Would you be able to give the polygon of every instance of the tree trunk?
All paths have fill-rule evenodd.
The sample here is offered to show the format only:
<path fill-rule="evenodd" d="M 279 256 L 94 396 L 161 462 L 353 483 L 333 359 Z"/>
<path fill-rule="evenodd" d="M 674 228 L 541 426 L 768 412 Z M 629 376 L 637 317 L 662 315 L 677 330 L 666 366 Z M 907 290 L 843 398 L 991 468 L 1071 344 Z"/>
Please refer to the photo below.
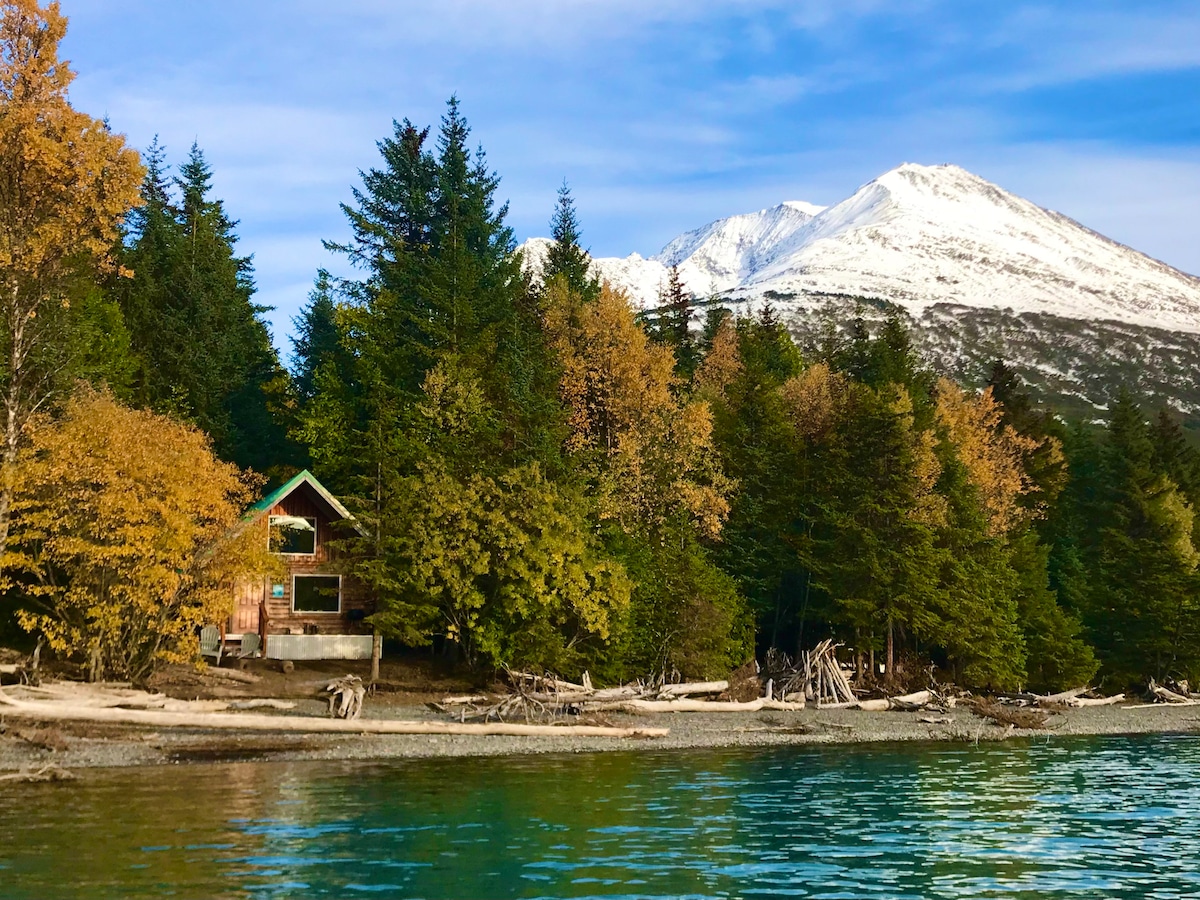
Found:
<path fill-rule="evenodd" d="M 376 628 L 373 632 L 370 682 L 373 684 L 379 681 L 380 675 L 380 663 L 382 647 L 382 636 Z"/>
<path fill-rule="evenodd" d="M 895 649 L 894 646 L 894 629 L 893 622 L 890 615 L 887 621 L 886 671 L 885 680 L 889 683 L 894 682 Z"/>
<path fill-rule="evenodd" d="M 9 378 L 5 393 L 4 445 L 0 463 L 0 560 L 5 553 L 10 532 L 12 503 L 14 490 L 13 471 L 18 455 L 22 421 L 22 390 L 24 377 L 25 339 L 25 322 L 19 306 L 19 287 L 14 283 L 10 286 L 11 304 L 8 310 L 10 347 Z"/>

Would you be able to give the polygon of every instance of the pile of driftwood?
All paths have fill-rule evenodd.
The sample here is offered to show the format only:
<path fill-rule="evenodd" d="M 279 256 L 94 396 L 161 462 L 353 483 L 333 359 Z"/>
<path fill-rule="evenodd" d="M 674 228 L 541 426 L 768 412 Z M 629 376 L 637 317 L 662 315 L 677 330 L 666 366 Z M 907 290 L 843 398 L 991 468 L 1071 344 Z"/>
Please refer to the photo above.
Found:
<path fill-rule="evenodd" d="M 334 718 L 349 720 L 357 719 L 361 713 L 366 690 L 361 678 L 353 675 L 347 675 L 328 684 L 321 693 L 329 702 L 329 715 Z"/>
<path fill-rule="evenodd" d="M 856 690 L 848 673 L 853 671 L 842 666 L 837 657 L 837 651 L 842 645 L 825 639 L 810 651 L 802 652 L 799 659 L 794 661 L 785 654 L 775 651 L 768 653 L 763 673 L 766 677 L 764 690 L 767 697 L 778 696 L 782 699 L 795 702 L 813 701 L 818 709 L 857 709 L 869 711 L 901 710 L 906 711 L 920 710 L 930 706 L 953 706 L 954 698 L 929 690 L 890 697 L 865 698 L 859 695 L 869 692 Z"/>
<path fill-rule="evenodd" d="M 773 649 L 768 652 L 762 674 L 764 678 L 764 696 L 795 702 L 814 702 L 821 707 L 838 704 L 852 704 L 859 701 L 849 677 L 837 659 L 836 651 L 841 645 L 825 639 L 810 651 L 802 651 L 798 660 L 794 660 L 786 654 Z"/>
<path fill-rule="evenodd" d="M 1097 693 L 1090 687 L 1084 686 L 1053 694 L 1045 695 L 1026 692 L 1009 692 L 996 697 L 995 704 L 1018 707 L 1036 707 L 1053 711 L 1071 708 L 1079 708 L 1114 705 L 1123 702 L 1126 698 L 1124 693 L 1108 696 L 1088 696 Z"/>
<path fill-rule="evenodd" d="M 586 672 L 578 684 L 551 676 L 509 671 L 510 693 L 498 698 L 481 695 L 450 697 L 429 706 L 462 722 L 551 721 L 570 715 L 580 716 L 608 712 L 645 713 L 678 712 L 750 712 L 762 710 L 841 709 L 946 713 L 960 702 L 960 695 L 935 683 L 925 690 L 894 696 L 870 696 L 870 691 L 855 687 L 852 669 L 842 666 L 836 654 L 841 645 L 826 639 L 794 660 L 778 651 L 769 652 L 761 671 L 754 662 L 724 681 L 673 683 L 641 681 L 617 687 L 596 689 Z M 981 714 L 999 723 L 1021 727 L 1042 727 L 1046 716 L 1005 712 L 1005 708 L 1037 707 L 1047 711 L 1121 703 L 1126 697 L 1122 694 L 1101 698 L 1086 686 L 1054 694 L 1010 693 L 986 702 Z M 1181 697 L 1172 702 L 1200 703 L 1200 695 Z M 976 709 L 982 701 L 963 694 L 966 703 Z M 1166 700 L 1167 689 L 1159 688 L 1159 696 Z"/>
<path fill-rule="evenodd" d="M 1051 711 L 1028 706 L 1018 706 L 991 701 L 980 698 L 972 698 L 967 704 L 974 715 L 1009 729 L 1037 730 L 1046 727 Z"/>
<path fill-rule="evenodd" d="M 595 689 L 586 673 L 579 683 L 521 672 L 510 672 L 509 677 L 512 687 L 510 693 L 498 699 L 483 695 L 447 697 L 440 703 L 430 704 L 431 708 L 453 716 L 460 721 L 480 720 L 501 722 L 519 719 L 528 722 L 555 720 L 565 716 L 585 716 L 609 712 L 646 713 L 675 712 L 738 712 L 804 709 L 804 703 L 789 703 L 761 697 L 741 702 L 718 698 L 729 693 L 731 685 L 729 680 L 667 684 L 653 681 L 637 682 L 617 687 Z"/>
<path fill-rule="evenodd" d="M 553 720 L 570 715 L 588 715 L 607 712 L 650 713 L 669 712 L 714 712 L 804 709 L 804 703 L 790 703 L 762 698 L 744 702 L 714 699 L 730 690 L 729 680 L 671 684 L 639 682 L 613 688 L 595 689 L 586 675 L 579 684 L 552 677 L 514 672 L 509 675 L 512 686 L 510 693 L 496 700 L 486 695 L 447 697 L 441 703 L 429 704 L 435 710 L 452 715 L 460 721 L 478 720 L 502 722 L 518 719 L 528 722 Z"/>
<path fill-rule="evenodd" d="M 39 680 L 39 668 L 44 639 L 39 637 L 36 647 L 28 659 L 9 651 L 2 651 L 4 661 L 0 662 L 0 685 L 11 682 L 26 684 L 37 684 Z"/>
<path fill-rule="evenodd" d="M 464 722 L 475 720 L 504 722 L 518 719 L 527 722 L 554 720 L 567 715 L 589 715 L 607 712 L 644 713 L 685 712 L 706 713 L 803 710 L 814 700 L 816 709 L 915 710 L 953 705 L 953 700 L 929 690 L 890 698 L 860 699 L 836 659 L 836 646 L 826 641 L 794 663 L 781 653 L 769 656 L 769 668 L 753 675 L 752 699 L 738 700 L 736 696 L 745 696 L 747 681 L 738 679 L 703 682 L 665 683 L 658 681 L 641 681 L 617 687 L 595 689 L 586 673 L 579 683 L 521 672 L 509 672 L 511 691 L 498 699 L 484 695 L 450 696 L 430 707 Z"/>
<path fill-rule="evenodd" d="M 1150 679 L 1148 686 L 1148 693 L 1152 699 L 1150 703 L 1131 705 L 1126 709 L 1140 709 L 1160 707 L 1164 705 L 1185 706 L 1200 705 L 1200 694 L 1190 691 L 1188 683 L 1184 681 L 1175 684 L 1175 690 L 1171 689 L 1157 683 L 1154 679 Z"/>

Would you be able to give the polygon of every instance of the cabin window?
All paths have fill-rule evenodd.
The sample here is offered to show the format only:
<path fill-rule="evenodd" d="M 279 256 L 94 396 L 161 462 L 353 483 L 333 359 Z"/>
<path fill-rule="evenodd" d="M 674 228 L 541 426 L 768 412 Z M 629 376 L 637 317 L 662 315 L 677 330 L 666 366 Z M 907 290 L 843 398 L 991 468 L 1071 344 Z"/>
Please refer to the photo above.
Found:
<path fill-rule="evenodd" d="M 317 520 L 312 517 L 288 516 L 269 516 L 270 550 L 274 553 L 289 555 L 315 555 L 316 550 Z"/>
<path fill-rule="evenodd" d="M 317 613 L 338 613 L 340 609 L 341 577 L 336 575 L 294 575 L 293 579 L 292 608 L 294 612 Z"/>

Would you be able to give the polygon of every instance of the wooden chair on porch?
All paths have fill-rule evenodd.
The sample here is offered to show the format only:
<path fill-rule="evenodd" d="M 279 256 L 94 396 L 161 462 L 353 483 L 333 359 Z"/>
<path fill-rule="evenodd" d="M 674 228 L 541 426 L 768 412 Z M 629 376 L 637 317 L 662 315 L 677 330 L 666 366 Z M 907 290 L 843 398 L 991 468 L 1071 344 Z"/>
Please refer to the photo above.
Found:
<path fill-rule="evenodd" d="M 242 635 L 240 650 L 238 654 L 238 659 L 244 659 L 260 656 L 261 639 L 259 634 L 252 632 L 247 632 Z"/>
<path fill-rule="evenodd" d="M 219 666 L 224 648 L 220 630 L 217 626 L 210 625 L 202 628 L 200 634 L 200 657 L 212 657 L 214 661 L 212 665 Z"/>

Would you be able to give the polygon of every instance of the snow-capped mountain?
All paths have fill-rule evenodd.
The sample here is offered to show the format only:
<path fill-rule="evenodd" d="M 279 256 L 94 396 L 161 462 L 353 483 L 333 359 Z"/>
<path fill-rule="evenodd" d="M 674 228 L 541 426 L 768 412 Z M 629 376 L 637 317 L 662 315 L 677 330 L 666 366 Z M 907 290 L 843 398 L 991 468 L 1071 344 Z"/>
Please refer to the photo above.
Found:
<path fill-rule="evenodd" d="M 845 326 L 855 315 L 878 320 L 890 311 L 903 310 L 911 321 L 916 346 L 935 367 L 968 383 L 982 381 L 994 359 L 1005 358 L 1039 394 L 1080 415 L 1103 408 L 1119 386 L 1141 391 L 1181 410 L 1194 428 L 1200 424 L 1200 280 L 1094 232 L 1063 215 L 1042 208 L 956 166 L 904 164 L 862 187 L 846 200 L 826 208 L 795 201 L 717 221 L 676 238 L 653 257 L 594 258 L 594 273 L 627 292 L 637 306 L 655 308 L 670 265 L 677 264 L 684 286 L 697 297 L 696 320 L 713 304 L 745 313 L 767 298 L 801 344 L 815 344 L 830 319 Z M 527 266 L 539 274 L 549 241 L 535 238 L 524 245 Z"/>
<path fill-rule="evenodd" d="M 823 296 L 857 297 L 893 303 L 916 316 L 935 304 L 1050 315 L 1069 319 L 1104 320 L 1176 331 L 1200 332 L 1200 280 L 1091 231 L 1063 215 L 1042 208 L 954 165 L 928 166 L 904 164 L 859 189 L 847 199 L 826 209 L 797 201 L 715 222 L 676 238 L 652 258 L 594 259 L 596 273 L 625 290 L 639 306 L 654 307 L 669 264 L 677 264 L 686 288 L 697 296 L 736 302 L 769 296 L 779 309 L 809 308 Z M 539 262 L 546 243 L 536 239 L 526 244 L 528 262 Z"/>

